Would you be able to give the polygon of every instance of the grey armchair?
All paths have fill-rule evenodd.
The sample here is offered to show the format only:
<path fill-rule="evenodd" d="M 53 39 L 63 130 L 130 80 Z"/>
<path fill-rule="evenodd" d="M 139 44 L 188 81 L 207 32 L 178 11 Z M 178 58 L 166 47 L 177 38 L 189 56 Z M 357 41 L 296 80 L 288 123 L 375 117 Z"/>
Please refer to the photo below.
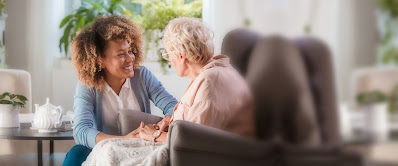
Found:
<path fill-rule="evenodd" d="M 194 165 L 221 165 L 236 166 L 240 165 L 305 166 L 356 166 L 363 165 L 363 159 L 357 154 L 345 150 L 341 145 L 337 121 L 337 115 L 331 55 L 326 46 L 320 41 L 310 37 L 300 38 L 293 41 L 277 35 L 265 37 L 246 29 L 238 29 L 232 31 L 225 36 L 222 48 L 222 53 L 229 56 L 232 64 L 246 79 L 253 93 L 256 107 L 256 139 L 249 139 L 217 129 L 185 121 L 176 121 L 172 123 L 169 129 L 168 141 L 170 160 L 169 164 L 175 166 Z M 121 134 L 126 134 L 139 126 L 139 122 L 142 118 L 148 123 L 155 123 L 162 119 L 149 114 L 127 111 L 121 111 L 119 118 L 121 125 Z"/>

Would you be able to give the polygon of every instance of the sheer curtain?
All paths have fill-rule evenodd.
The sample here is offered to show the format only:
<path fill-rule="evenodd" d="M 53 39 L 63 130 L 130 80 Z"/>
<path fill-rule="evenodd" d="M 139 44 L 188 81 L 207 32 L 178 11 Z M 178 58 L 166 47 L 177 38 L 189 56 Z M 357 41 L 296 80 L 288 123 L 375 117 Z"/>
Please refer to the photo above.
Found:
<path fill-rule="evenodd" d="M 6 27 L 7 55 L 6 64 L 7 62 L 9 68 L 26 70 L 31 73 L 32 83 L 32 99 L 28 99 L 33 103 L 43 104 L 46 97 L 51 97 L 52 85 L 52 78 L 51 73 L 53 66 L 54 57 L 59 56 L 58 42 L 61 35 L 61 31 L 58 28 L 61 21 L 65 13 L 65 3 L 68 3 L 68 0 L 33 0 L 14 0 L 10 1 L 7 1 L 7 8 L 8 16 Z"/>

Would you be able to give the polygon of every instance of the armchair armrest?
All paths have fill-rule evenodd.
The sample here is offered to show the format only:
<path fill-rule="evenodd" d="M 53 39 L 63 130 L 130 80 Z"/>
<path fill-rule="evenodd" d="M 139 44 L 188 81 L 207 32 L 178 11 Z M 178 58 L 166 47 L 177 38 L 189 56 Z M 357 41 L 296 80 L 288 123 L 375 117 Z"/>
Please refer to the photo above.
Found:
<path fill-rule="evenodd" d="M 266 163 L 272 163 L 272 157 L 266 157 L 272 155 L 273 150 L 277 145 L 264 142 L 260 142 L 218 129 L 202 125 L 186 121 L 174 121 L 170 126 L 168 136 L 168 144 L 170 151 L 170 165 L 194 165 L 227 165 L 231 166 L 246 165 L 263 165 Z"/>
<path fill-rule="evenodd" d="M 120 126 L 120 133 L 121 135 L 125 135 L 138 128 L 139 127 L 141 122 L 143 122 L 146 124 L 155 124 L 162 120 L 163 118 L 161 117 L 142 112 L 126 109 L 122 110 L 121 110 L 119 114 L 119 118 Z"/>
<path fill-rule="evenodd" d="M 254 166 L 261 165 L 267 165 L 274 166 L 278 165 L 295 166 L 316 166 L 320 165 L 325 166 L 359 166 L 364 165 L 362 158 L 357 154 L 349 151 L 340 146 L 318 147 L 304 147 L 284 144 L 276 140 L 272 141 L 258 141 L 245 138 L 222 130 L 186 121 L 175 121 L 170 125 L 168 136 L 168 145 L 170 152 L 170 166 L 190 165 L 194 166 L 199 165 L 227 165 L 231 166 L 246 165 Z"/>

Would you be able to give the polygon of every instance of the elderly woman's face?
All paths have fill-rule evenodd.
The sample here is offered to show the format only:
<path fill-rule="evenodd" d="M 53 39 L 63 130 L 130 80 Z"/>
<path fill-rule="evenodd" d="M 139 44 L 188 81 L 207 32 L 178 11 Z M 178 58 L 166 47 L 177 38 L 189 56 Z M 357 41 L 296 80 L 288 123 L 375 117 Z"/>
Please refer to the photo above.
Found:
<path fill-rule="evenodd" d="M 123 79 L 130 78 L 134 76 L 134 71 L 133 66 L 135 58 L 135 57 L 129 44 L 126 40 L 122 40 L 124 41 L 109 41 L 107 45 L 107 47 L 105 51 L 105 58 L 102 59 L 103 67 L 105 71 L 105 77 L 108 79 Z"/>
<path fill-rule="evenodd" d="M 168 55 L 168 60 L 173 67 L 174 67 L 176 71 L 178 76 L 183 77 L 182 70 L 181 60 L 179 59 L 177 53 L 179 52 L 174 51 L 169 50 L 171 49 L 165 49 Z"/>

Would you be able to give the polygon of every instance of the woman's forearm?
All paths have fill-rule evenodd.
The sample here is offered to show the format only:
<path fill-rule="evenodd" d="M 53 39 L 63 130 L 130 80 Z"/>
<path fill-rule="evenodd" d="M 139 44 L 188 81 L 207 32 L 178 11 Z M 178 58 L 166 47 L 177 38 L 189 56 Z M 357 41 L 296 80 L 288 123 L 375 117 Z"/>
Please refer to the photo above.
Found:
<path fill-rule="evenodd" d="M 96 144 L 105 139 L 116 138 L 125 138 L 124 136 L 120 136 L 110 135 L 102 133 L 98 133 L 100 134 L 97 134 L 96 138 L 95 141 L 96 139 Z"/>

